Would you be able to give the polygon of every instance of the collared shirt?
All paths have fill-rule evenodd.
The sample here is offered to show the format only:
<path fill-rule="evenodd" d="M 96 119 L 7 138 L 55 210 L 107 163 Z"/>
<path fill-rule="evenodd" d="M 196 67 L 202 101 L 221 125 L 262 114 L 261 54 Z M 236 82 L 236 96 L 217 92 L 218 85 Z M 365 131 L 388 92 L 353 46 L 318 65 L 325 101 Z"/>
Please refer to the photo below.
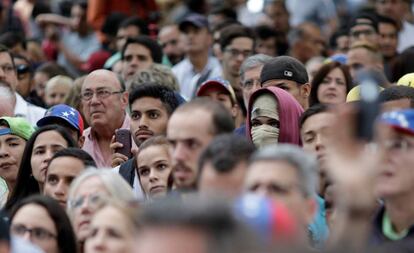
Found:
<path fill-rule="evenodd" d="M 388 236 L 384 234 L 383 227 L 384 216 L 386 212 L 385 207 L 381 206 L 375 215 L 375 216 L 372 223 L 372 229 L 369 241 L 371 245 L 380 245 L 386 243 L 409 241 L 414 242 L 413 240 L 414 236 L 414 225 L 407 229 L 407 233 L 406 236 L 398 240 L 393 240 L 389 238 L 388 237 Z"/>
<path fill-rule="evenodd" d="M 209 57 L 206 65 L 202 71 L 198 73 L 188 58 L 186 58 L 172 68 L 172 71 L 177 78 L 180 86 L 180 93 L 187 101 L 192 99 L 195 95 L 196 89 L 202 82 L 215 77 L 222 76 L 222 72 L 220 64 L 217 58 L 210 56 Z"/>
<path fill-rule="evenodd" d="M 414 45 L 414 24 L 412 24 L 406 21 L 403 21 L 402 23 L 402 27 L 398 35 L 398 44 L 397 51 L 400 53 L 404 51 L 406 49 Z"/>
<path fill-rule="evenodd" d="M 84 129 L 83 136 L 85 137 L 85 141 L 83 146 L 82 149 L 90 154 L 96 163 L 96 164 L 98 168 L 107 167 L 111 167 L 112 156 L 106 157 L 104 157 L 101 150 L 99 146 L 99 144 L 95 136 L 97 134 L 93 131 L 92 131 L 91 127 L 90 127 L 85 130 Z M 130 118 L 127 113 L 125 116 L 122 126 L 119 127 L 122 129 L 129 129 L 130 127 Z M 134 146 L 134 142 L 132 142 L 133 144 Z"/>
<path fill-rule="evenodd" d="M 137 172 L 138 171 L 134 170 L 134 175 L 133 186 L 132 186 L 135 197 L 139 200 L 145 200 L 144 192 L 143 191 L 140 183 L 138 177 Z M 120 166 L 120 165 L 116 167 L 111 170 L 119 174 Z"/>
<path fill-rule="evenodd" d="M 14 110 L 14 115 L 17 117 L 22 117 L 24 118 L 34 126 L 36 126 L 37 121 L 42 118 L 43 118 L 46 111 L 46 109 L 33 105 L 26 101 L 17 93 L 15 93 L 16 97 L 16 104 Z"/>

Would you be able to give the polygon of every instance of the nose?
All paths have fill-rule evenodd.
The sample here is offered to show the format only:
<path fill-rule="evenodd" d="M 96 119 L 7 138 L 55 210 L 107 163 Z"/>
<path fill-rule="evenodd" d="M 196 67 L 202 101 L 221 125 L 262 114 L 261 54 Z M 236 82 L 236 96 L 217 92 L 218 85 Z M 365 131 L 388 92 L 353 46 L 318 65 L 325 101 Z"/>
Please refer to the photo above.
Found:
<path fill-rule="evenodd" d="M 4 80 L 6 76 L 5 73 L 5 72 L 1 66 L 0 69 L 0 80 Z"/>
<path fill-rule="evenodd" d="M 164 52 L 165 54 L 174 53 L 175 48 L 170 44 L 172 43 L 167 43 L 164 48 Z"/>
<path fill-rule="evenodd" d="M 45 156 L 43 162 L 48 163 L 53 156 L 54 154 L 54 153 L 50 148 L 46 150 Z"/>
<path fill-rule="evenodd" d="M 135 67 L 139 65 L 139 61 L 137 56 L 133 55 L 131 61 L 129 63 L 130 66 Z"/>
<path fill-rule="evenodd" d="M 155 170 L 156 169 L 151 169 L 150 172 L 149 178 L 150 182 L 154 182 L 158 180 L 158 176 Z"/>
<path fill-rule="evenodd" d="M 238 61 L 243 62 L 246 58 L 245 53 L 244 52 L 240 52 L 237 56 L 238 57 L 236 57 Z"/>
<path fill-rule="evenodd" d="M 335 89 L 336 87 L 336 81 L 333 80 L 329 82 L 328 87 L 331 89 Z"/>
<path fill-rule="evenodd" d="M 269 194 L 266 186 L 259 186 L 254 192 L 255 195 L 263 197 L 269 197 Z"/>
<path fill-rule="evenodd" d="M 92 239 L 93 247 L 94 248 L 96 252 L 104 252 L 105 250 L 105 243 L 106 239 L 104 233 L 102 232 L 98 232 L 95 238 Z"/>
<path fill-rule="evenodd" d="M 30 231 L 27 231 L 20 237 L 29 242 L 33 241 L 31 239 L 31 235 Z"/>
<path fill-rule="evenodd" d="M 145 114 L 143 115 L 142 115 L 139 121 L 139 127 L 142 128 L 148 128 L 148 121 L 149 121 L 147 116 Z"/>
<path fill-rule="evenodd" d="M 100 99 L 98 97 L 96 92 L 94 92 L 90 100 L 89 101 L 90 104 L 93 104 L 100 103 Z"/>
<path fill-rule="evenodd" d="M 178 161 L 185 161 L 187 157 L 186 152 L 187 154 L 187 151 L 185 145 L 182 143 L 177 143 L 173 151 L 173 158 Z"/>
<path fill-rule="evenodd" d="M 324 143 L 323 137 L 321 135 L 317 135 L 316 137 L 315 148 L 316 151 L 323 150 L 325 148 Z"/>
<path fill-rule="evenodd" d="M 0 145 L 0 158 L 5 158 L 9 156 L 9 152 L 8 154 L 6 147 L 5 149 L 5 145 Z"/>
<path fill-rule="evenodd" d="M 64 197 L 66 194 L 66 188 L 64 183 L 63 180 L 60 180 L 56 186 L 54 193 L 54 195 L 60 197 Z"/>

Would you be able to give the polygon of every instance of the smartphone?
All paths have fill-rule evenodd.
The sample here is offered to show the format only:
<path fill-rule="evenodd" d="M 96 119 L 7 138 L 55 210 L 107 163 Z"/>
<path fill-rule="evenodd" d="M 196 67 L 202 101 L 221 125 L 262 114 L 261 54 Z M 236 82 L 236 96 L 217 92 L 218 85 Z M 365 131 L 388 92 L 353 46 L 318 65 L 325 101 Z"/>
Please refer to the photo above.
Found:
<path fill-rule="evenodd" d="M 357 129 L 356 134 L 359 139 L 370 142 L 374 139 L 375 126 L 376 120 L 380 112 L 380 104 L 379 99 L 380 87 L 378 81 L 379 79 L 375 71 L 363 71 L 358 74 L 357 78 L 360 85 L 360 100 L 357 104 Z"/>
<path fill-rule="evenodd" d="M 123 144 L 123 147 L 115 150 L 117 153 L 120 153 L 128 157 L 128 158 L 132 158 L 131 147 L 132 147 L 131 134 L 130 130 L 126 129 L 117 129 L 115 132 L 115 141 L 120 143 Z"/>

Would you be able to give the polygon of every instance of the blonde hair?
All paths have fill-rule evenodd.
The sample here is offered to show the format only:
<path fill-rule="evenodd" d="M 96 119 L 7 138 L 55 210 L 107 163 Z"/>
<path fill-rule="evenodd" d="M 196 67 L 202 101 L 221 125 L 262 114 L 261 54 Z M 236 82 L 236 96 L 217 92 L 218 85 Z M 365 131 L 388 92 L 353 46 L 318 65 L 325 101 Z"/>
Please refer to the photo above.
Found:
<path fill-rule="evenodd" d="M 97 169 L 95 168 L 89 167 L 80 175 L 73 181 L 70 187 L 68 197 L 68 202 L 74 199 L 75 195 L 79 188 L 82 183 L 89 179 L 93 177 L 98 177 L 102 182 L 104 186 L 109 193 L 111 197 L 125 203 L 132 201 L 135 199 L 131 186 L 117 173 L 111 170 L 111 168 L 101 168 Z M 69 203 L 67 206 L 67 212 L 72 219 L 73 212 L 73 208 Z"/>
<path fill-rule="evenodd" d="M 137 201 L 133 201 L 125 202 L 121 201 L 112 197 L 108 197 L 110 198 L 103 198 L 102 202 L 95 214 L 107 207 L 111 207 L 116 209 L 117 210 L 122 213 L 122 216 L 126 218 L 128 222 L 128 226 L 131 230 L 132 232 L 136 231 L 139 226 L 139 222 L 138 220 L 139 212 L 141 208 L 140 203 L 139 205 Z"/>
<path fill-rule="evenodd" d="M 45 89 L 45 93 L 46 93 L 51 89 L 58 85 L 67 87 L 70 90 L 72 88 L 73 84 L 73 79 L 67 76 L 62 75 L 58 75 L 48 80 L 50 81 L 47 81 Z"/>

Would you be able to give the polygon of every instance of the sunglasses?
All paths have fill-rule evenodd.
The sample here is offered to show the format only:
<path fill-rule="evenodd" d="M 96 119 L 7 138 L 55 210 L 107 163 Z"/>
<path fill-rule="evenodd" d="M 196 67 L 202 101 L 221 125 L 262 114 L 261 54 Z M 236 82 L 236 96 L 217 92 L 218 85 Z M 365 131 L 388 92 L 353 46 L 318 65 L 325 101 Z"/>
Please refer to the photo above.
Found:
<path fill-rule="evenodd" d="M 30 70 L 30 66 L 22 64 L 23 65 L 17 65 L 16 68 L 17 74 L 24 74 L 30 72 L 31 68 Z"/>

